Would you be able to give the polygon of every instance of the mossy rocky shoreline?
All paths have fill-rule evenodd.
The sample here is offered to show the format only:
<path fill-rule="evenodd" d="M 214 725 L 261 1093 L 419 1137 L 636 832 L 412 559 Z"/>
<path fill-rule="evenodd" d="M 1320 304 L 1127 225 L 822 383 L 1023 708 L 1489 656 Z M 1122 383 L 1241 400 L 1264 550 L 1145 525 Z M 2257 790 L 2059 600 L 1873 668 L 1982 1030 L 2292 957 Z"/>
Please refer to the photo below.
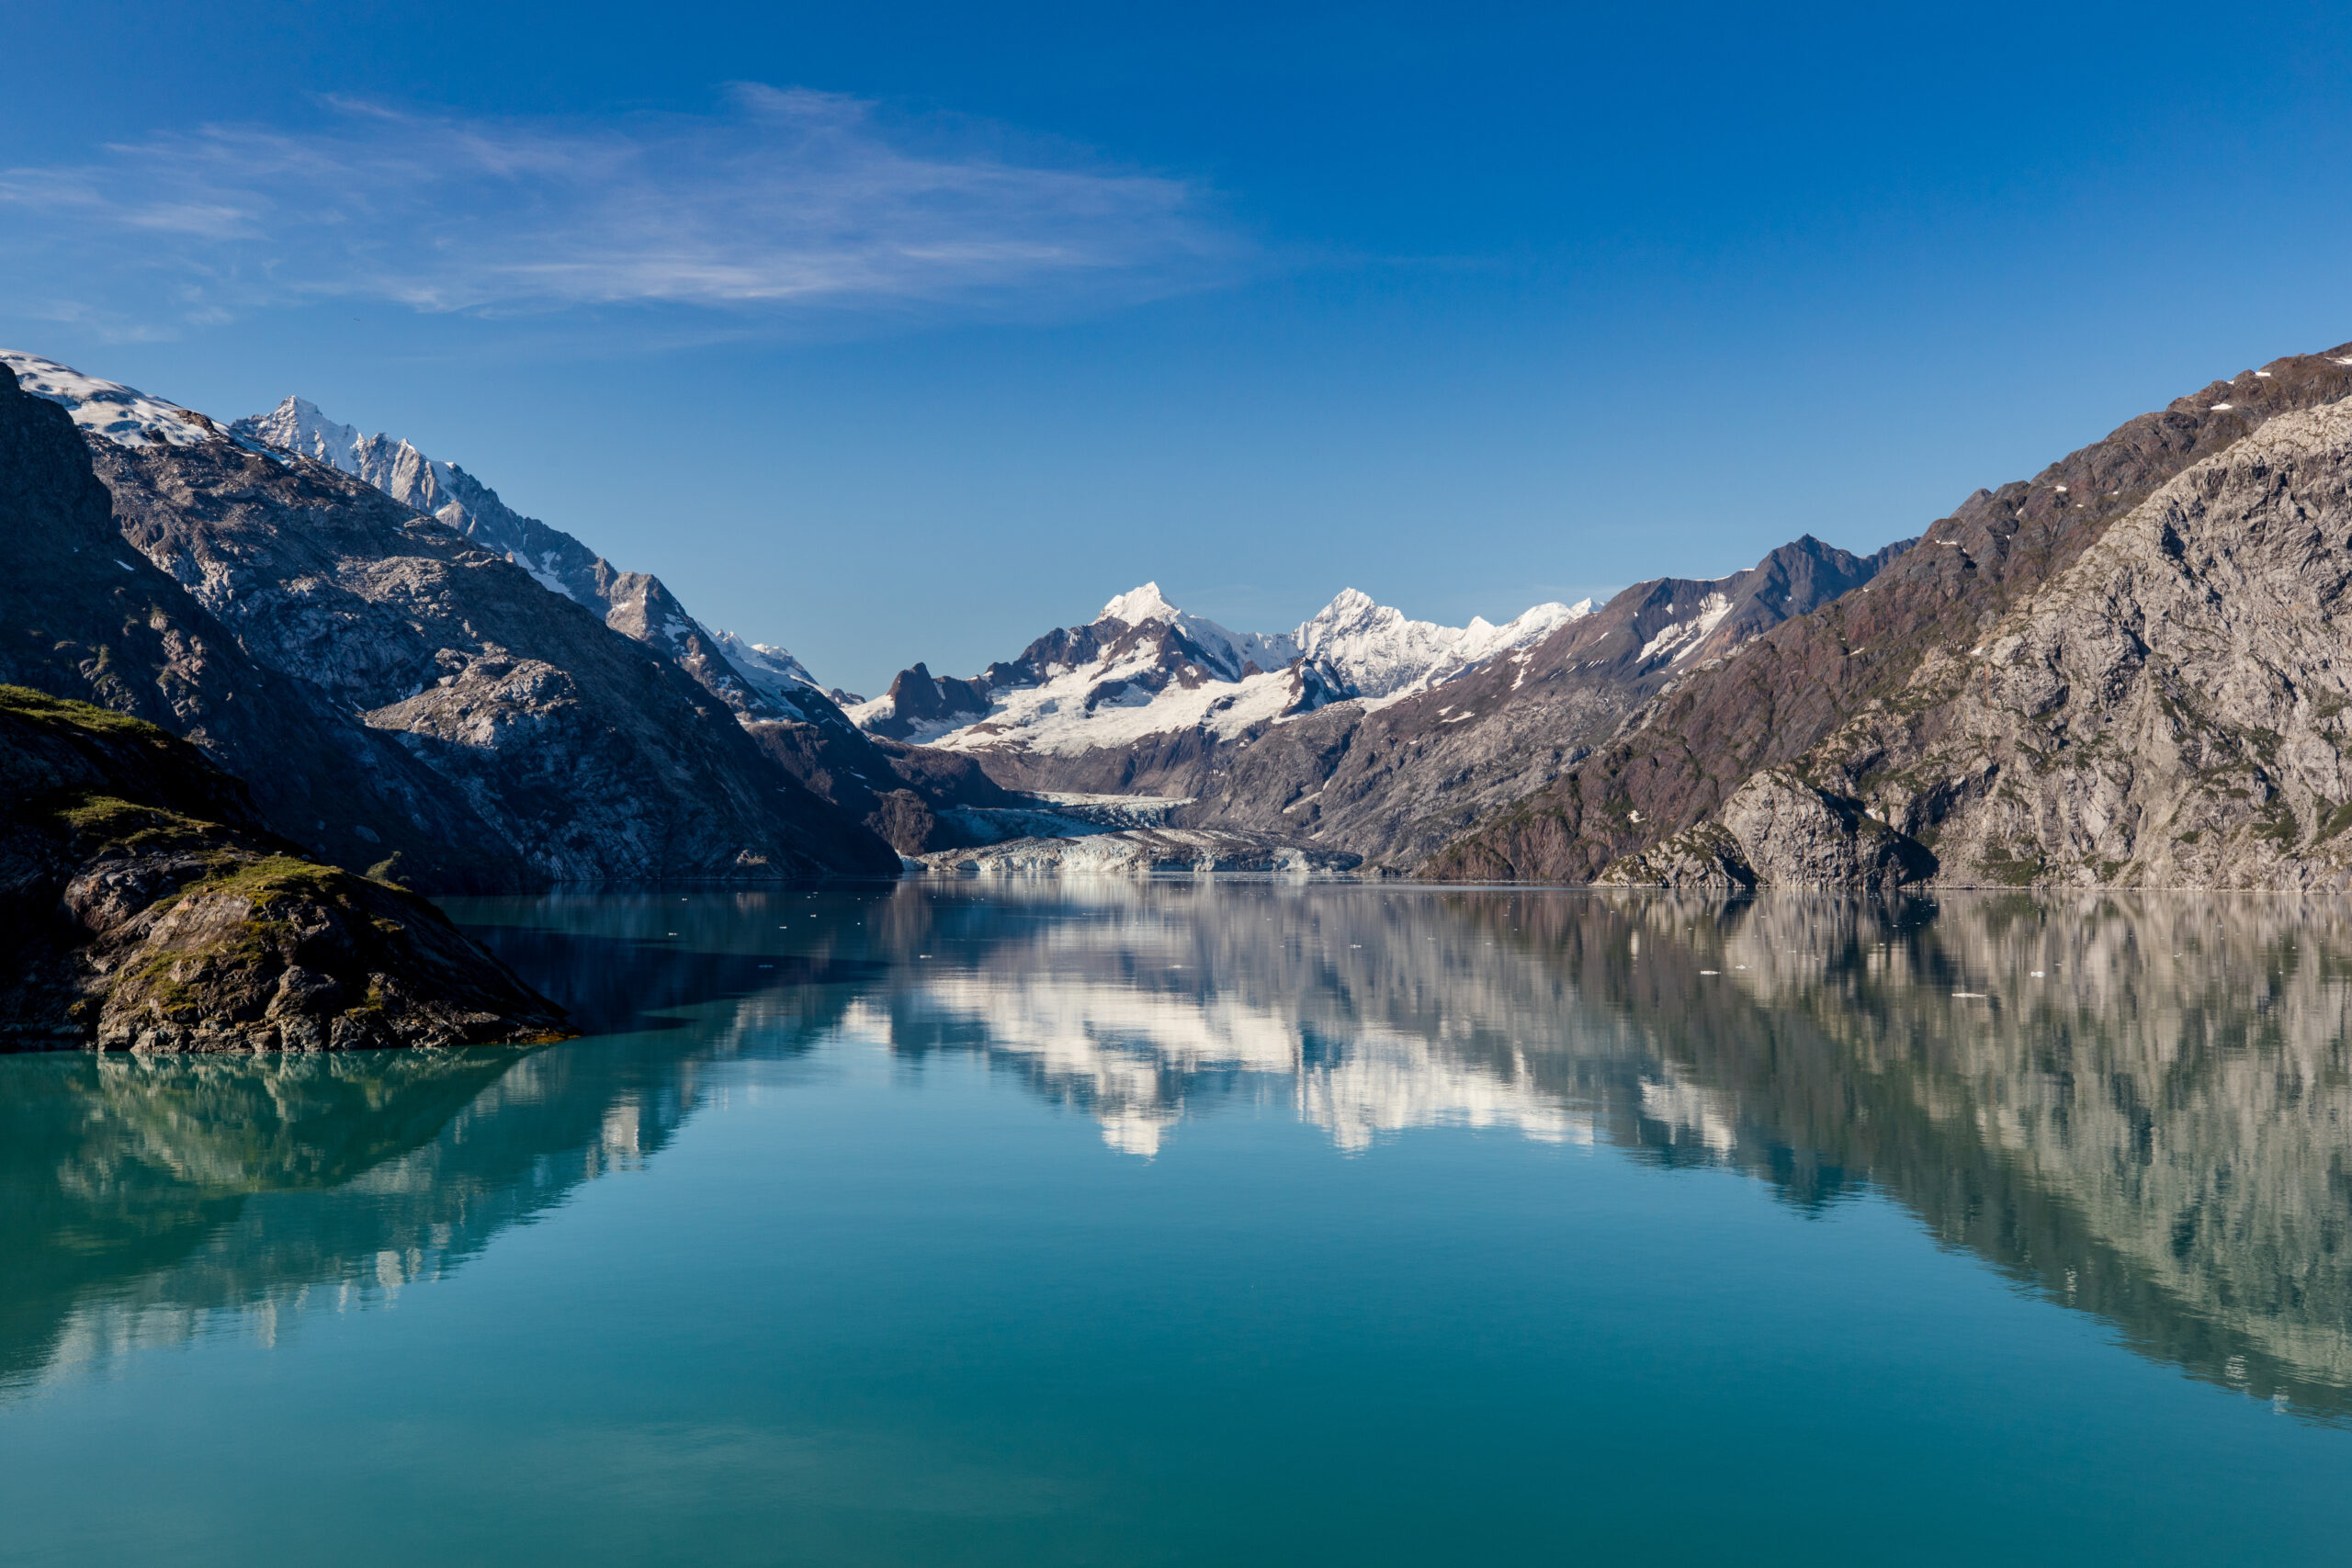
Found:
<path fill-rule="evenodd" d="M 394 885 L 311 860 L 259 825 L 243 785 L 189 745 L 139 719 L 17 686 L 0 686 L 0 1050 L 96 1048 L 148 1052 L 342 1049 L 537 1043 L 568 1037 L 563 1013 L 468 939 L 426 900 Z"/>

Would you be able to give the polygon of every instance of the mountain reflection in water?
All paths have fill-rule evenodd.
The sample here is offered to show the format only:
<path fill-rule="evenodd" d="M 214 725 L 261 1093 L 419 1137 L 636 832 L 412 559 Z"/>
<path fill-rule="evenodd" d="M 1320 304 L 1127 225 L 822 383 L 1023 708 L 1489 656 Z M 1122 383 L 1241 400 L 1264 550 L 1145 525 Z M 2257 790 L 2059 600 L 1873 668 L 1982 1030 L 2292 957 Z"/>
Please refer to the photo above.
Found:
<path fill-rule="evenodd" d="M 2139 1353 L 2324 1421 L 2352 1416 L 2352 1079 L 2346 1047 L 2352 924 L 2333 903 L 2188 897 L 1965 897 L 1889 904 L 1786 896 L 1719 906 L 1629 895 L 1165 884 L 581 897 L 470 901 L 456 908 L 479 934 L 606 1036 L 548 1050 L 190 1060 L 49 1057 L 0 1060 L 1 1391 L 238 1313 L 266 1338 L 311 1304 L 365 1303 L 440 1275 L 588 1180 L 654 1156 L 697 1109 L 715 1060 L 881 1047 L 910 1067 L 947 1053 L 977 1055 L 1027 1090 L 1097 1120 L 1112 1159 L 1152 1157 L 1224 1103 L 1285 1104 L 1351 1157 L 1419 1126 L 1454 1125 L 1744 1171 L 1802 1208 L 1874 1190 L 2024 1286 L 2105 1320 Z"/>

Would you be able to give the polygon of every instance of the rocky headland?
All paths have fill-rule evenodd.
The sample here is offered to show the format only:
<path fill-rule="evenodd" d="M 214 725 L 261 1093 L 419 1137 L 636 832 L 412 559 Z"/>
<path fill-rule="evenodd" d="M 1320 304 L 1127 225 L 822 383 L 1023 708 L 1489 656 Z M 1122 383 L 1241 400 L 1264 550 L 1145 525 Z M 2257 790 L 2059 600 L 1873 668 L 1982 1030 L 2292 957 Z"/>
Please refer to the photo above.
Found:
<path fill-rule="evenodd" d="M 260 823 L 247 791 L 191 745 L 136 718 L 17 686 L 0 686 L 0 920 L 7 933 L 0 971 L 0 1048 L 198 1052 L 257 1049 L 291 1051 L 537 1043 L 569 1035 L 564 1014 L 460 933 L 435 908 L 408 890 L 311 860 Z"/>

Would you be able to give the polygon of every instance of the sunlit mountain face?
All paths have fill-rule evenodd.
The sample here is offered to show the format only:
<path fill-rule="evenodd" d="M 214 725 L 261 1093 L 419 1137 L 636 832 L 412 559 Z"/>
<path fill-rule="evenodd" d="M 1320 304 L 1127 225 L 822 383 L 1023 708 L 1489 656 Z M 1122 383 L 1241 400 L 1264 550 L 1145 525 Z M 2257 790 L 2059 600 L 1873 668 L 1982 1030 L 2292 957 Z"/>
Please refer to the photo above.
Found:
<path fill-rule="evenodd" d="M 73 1055 L 6 1061 L 0 1246 L 9 1266 L 0 1375 L 17 1388 L 220 1321 L 275 1337 L 308 1309 L 378 1303 L 468 1265 L 513 1226 L 559 1211 L 582 1183 L 645 1168 L 723 1093 L 731 1063 L 881 1060 L 907 1086 L 956 1061 L 985 1064 L 990 1082 L 1096 1122 L 1103 1162 L 1166 1160 L 1226 1117 L 1274 1117 L 1311 1128 L 1333 1158 L 1378 1161 L 1438 1129 L 1745 1172 L 1804 1210 L 1875 1195 L 2043 1297 L 2099 1316 L 2141 1353 L 2327 1421 L 2352 1408 L 2352 1065 L 2346 1047 L 2352 921 L 2335 906 L 2225 898 L 1985 897 L 1885 904 L 1787 897 L 1717 906 L 1636 897 L 1187 885 L 1061 886 L 484 901 L 460 910 L 503 955 L 605 1032 L 548 1051 L 160 1060 Z"/>

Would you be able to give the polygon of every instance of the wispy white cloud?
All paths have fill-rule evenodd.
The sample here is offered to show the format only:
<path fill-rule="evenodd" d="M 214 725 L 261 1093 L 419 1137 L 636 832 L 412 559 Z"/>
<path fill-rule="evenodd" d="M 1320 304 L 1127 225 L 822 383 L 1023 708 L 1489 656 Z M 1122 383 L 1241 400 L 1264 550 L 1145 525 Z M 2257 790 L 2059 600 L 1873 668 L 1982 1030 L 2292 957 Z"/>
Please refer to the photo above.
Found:
<path fill-rule="evenodd" d="M 80 166 L 0 170 L 0 214 L 10 210 L 19 301 L 51 314 L 165 314 L 188 322 L 277 304 L 332 299 L 386 300 L 429 311 L 522 311 L 640 305 L 745 313 L 1020 309 L 1115 302 L 1200 287 L 1232 273 L 1246 251 L 1191 182 L 1109 169 L 1078 159 L 1010 155 L 985 127 L 890 127 L 864 101 L 835 95 L 744 85 L 717 115 L 642 117 L 614 126 L 462 118 L 347 100 L 330 101 L 325 128 L 308 131 L 223 125 L 107 147 Z"/>

